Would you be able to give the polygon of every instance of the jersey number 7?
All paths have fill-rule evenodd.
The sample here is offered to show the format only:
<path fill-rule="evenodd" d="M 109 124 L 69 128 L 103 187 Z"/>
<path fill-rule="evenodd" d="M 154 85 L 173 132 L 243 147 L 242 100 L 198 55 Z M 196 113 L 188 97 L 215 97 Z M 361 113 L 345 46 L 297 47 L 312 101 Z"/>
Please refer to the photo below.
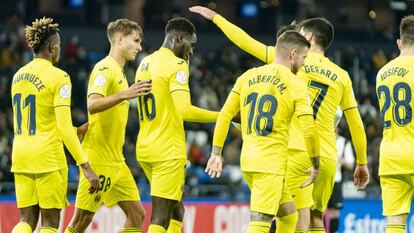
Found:
<path fill-rule="evenodd" d="M 312 80 L 312 81 L 309 82 L 309 87 L 314 89 L 318 90 L 318 92 L 315 98 L 312 103 L 313 111 L 313 115 L 314 119 L 316 119 L 319 108 L 327 93 L 329 86 L 325 84 L 318 82 Z"/>

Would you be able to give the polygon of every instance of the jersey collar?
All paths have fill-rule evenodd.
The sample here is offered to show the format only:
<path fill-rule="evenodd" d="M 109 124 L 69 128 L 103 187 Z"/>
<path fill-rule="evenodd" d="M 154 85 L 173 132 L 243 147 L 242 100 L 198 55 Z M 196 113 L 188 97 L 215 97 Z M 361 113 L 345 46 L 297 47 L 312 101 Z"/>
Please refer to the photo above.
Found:
<path fill-rule="evenodd" d="M 109 55 L 107 57 L 109 62 L 113 64 L 114 66 L 119 67 L 122 71 L 123 72 L 124 71 L 123 67 L 121 67 L 119 63 L 112 57 Z"/>
<path fill-rule="evenodd" d="M 161 47 L 159 50 L 160 52 L 175 56 L 175 55 L 172 50 L 169 49 L 165 47 Z"/>
<path fill-rule="evenodd" d="M 33 59 L 34 63 L 35 62 L 43 63 L 51 65 L 53 65 L 52 62 L 49 61 L 49 60 L 42 58 L 37 58 L 39 57 Z"/>

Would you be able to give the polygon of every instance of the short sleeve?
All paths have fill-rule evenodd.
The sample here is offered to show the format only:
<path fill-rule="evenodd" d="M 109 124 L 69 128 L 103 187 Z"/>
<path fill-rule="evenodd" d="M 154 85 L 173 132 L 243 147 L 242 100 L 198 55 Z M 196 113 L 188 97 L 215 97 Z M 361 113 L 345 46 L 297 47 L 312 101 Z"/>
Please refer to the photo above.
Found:
<path fill-rule="evenodd" d="M 53 95 L 54 95 L 53 101 L 53 105 L 54 107 L 63 106 L 70 106 L 71 104 L 71 93 L 72 87 L 69 75 L 65 73 L 64 73 L 59 76 L 58 81 L 55 86 Z"/>
<path fill-rule="evenodd" d="M 181 60 L 183 61 L 178 62 L 177 66 L 174 70 L 174 72 L 170 75 L 169 80 L 170 92 L 178 91 L 179 90 L 189 91 L 189 83 L 188 85 L 189 78 L 189 74 L 188 65 L 185 61 Z"/>
<path fill-rule="evenodd" d="M 352 86 L 352 83 L 348 75 L 347 74 L 344 84 L 344 90 L 340 104 L 340 106 L 343 111 L 353 108 L 357 107 L 357 103 L 355 98 Z"/>
<path fill-rule="evenodd" d="M 96 65 L 90 76 L 90 79 L 88 89 L 88 96 L 92 94 L 99 94 L 103 96 L 107 96 L 108 95 L 108 91 L 111 85 L 112 80 L 111 73 L 109 67 L 103 66 L 99 66 L 98 68 Z"/>
<path fill-rule="evenodd" d="M 299 80 L 295 79 L 294 81 L 295 89 L 294 87 L 294 92 L 292 94 L 294 100 L 294 104 L 295 112 L 296 116 L 299 117 L 306 115 L 312 115 L 313 117 L 313 110 L 310 103 L 310 98 L 308 94 L 307 89 L 304 83 Z"/>

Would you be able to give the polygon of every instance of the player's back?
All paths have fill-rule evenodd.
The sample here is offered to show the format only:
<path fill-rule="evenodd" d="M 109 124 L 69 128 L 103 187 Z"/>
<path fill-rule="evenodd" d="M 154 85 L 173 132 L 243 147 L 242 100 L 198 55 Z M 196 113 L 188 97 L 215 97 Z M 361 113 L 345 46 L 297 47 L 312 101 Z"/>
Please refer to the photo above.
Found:
<path fill-rule="evenodd" d="M 57 130 L 55 114 L 54 108 L 62 106 L 70 106 L 70 101 L 71 89 L 69 76 L 63 71 L 53 66 L 52 63 L 44 59 L 36 58 L 23 67 L 14 75 L 11 89 L 13 106 L 14 124 L 14 131 L 15 135 L 13 143 L 12 160 L 12 172 L 37 173 L 48 172 L 58 170 L 66 167 L 66 160 L 63 148 L 62 140 Z"/>
<path fill-rule="evenodd" d="M 232 91 L 240 95 L 240 107 L 243 141 L 243 145 L 241 155 L 241 167 L 243 171 L 258 171 L 279 174 L 285 174 L 287 148 L 290 124 L 292 116 L 295 110 L 295 100 L 301 96 L 307 104 L 307 95 L 305 87 L 286 66 L 275 64 L 270 64 L 257 68 L 253 68 L 242 75 L 237 81 Z"/>
<path fill-rule="evenodd" d="M 337 152 L 335 140 L 334 124 L 335 116 L 338 106 L 340 106 L 343 111 L 357 107 L 357 104 L 354 97 L 350 78 L 347 72 L 335 64 L 322 54 L 310 52 L 305 60 L 305 64 L 299 71 L 297 75 L 308 87 L 308 91 L 313 109 L 315 122 L 320 139 L 321 150 L 320 151 L 322 157 L 337 160 Z M 297 135 L 296 137 L 299 145 L 304 145 L 303 136 L 299 139 Z"/>
<path fill-rule="evenodd" d="M 413 66 L 414 56 L 400 56 L 391 61 L 378 72 L 376 80 L 377 95 L 380 107 L 383 126 L 383 137 L 380 148 L 380 162 L 379 175 L 396 174 L 405 174 L 414 172 L 414 163 L 412 159 L 412 153 L 414 150 L 414 125 L 412 122 L 412 113 L 413 103 L 412 94 L 414 87 L 414 70 Z"/>
<path fill-rule="evenodd" d="M 175 56 L 171 50 L 162 47 L 161 49 L 144 58 L 138 68 L 136 76 L 136 81 L 143 80 L 151 80 L 152 84 L 151 93 L 145 96 L 138 98 L 138 114 L 140 125 L 140 129 L 136 146 L 137 157 L 139 161 L 152 162 L 186 158 L 186 150 L 185 135 L 183 125 L 183 120 L 176 110 L 171 93 L 175 91 L 189 91 L 188 84 L 188 64 L 183 60 Z"/>

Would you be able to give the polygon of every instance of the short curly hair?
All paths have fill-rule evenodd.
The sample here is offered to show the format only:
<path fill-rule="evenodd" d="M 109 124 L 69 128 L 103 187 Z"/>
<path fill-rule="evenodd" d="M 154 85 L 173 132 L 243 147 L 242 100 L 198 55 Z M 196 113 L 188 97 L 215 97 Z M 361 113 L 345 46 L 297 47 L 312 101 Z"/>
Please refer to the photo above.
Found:
<path fill-rule="evenodd" d="M 196 33 L 196 29 L 193 23 L 189 20 L 185 18 L 181 17 L 175 17 L 177 18 L 170 19 L 167 23 L 165 30 L 165 32 L 166 34 L 173 31 L 184 33 L 191 35 L 195 33 Z"/>
<path fill-rule="evenodd" d="M 27 25 L 25 29 L 25 35 L 26 41 L 29 47 L 31 47 L 35 53 L 38 53 L 41 49 L 47 40 L 48 39 L 52 36 L 58 33 L 59 29 L 57 23 L 53 23 L 53 19 L 44 17 L 40 19 L 36 19 L 34 22 L 33 21 L 31 26 Z"/>

